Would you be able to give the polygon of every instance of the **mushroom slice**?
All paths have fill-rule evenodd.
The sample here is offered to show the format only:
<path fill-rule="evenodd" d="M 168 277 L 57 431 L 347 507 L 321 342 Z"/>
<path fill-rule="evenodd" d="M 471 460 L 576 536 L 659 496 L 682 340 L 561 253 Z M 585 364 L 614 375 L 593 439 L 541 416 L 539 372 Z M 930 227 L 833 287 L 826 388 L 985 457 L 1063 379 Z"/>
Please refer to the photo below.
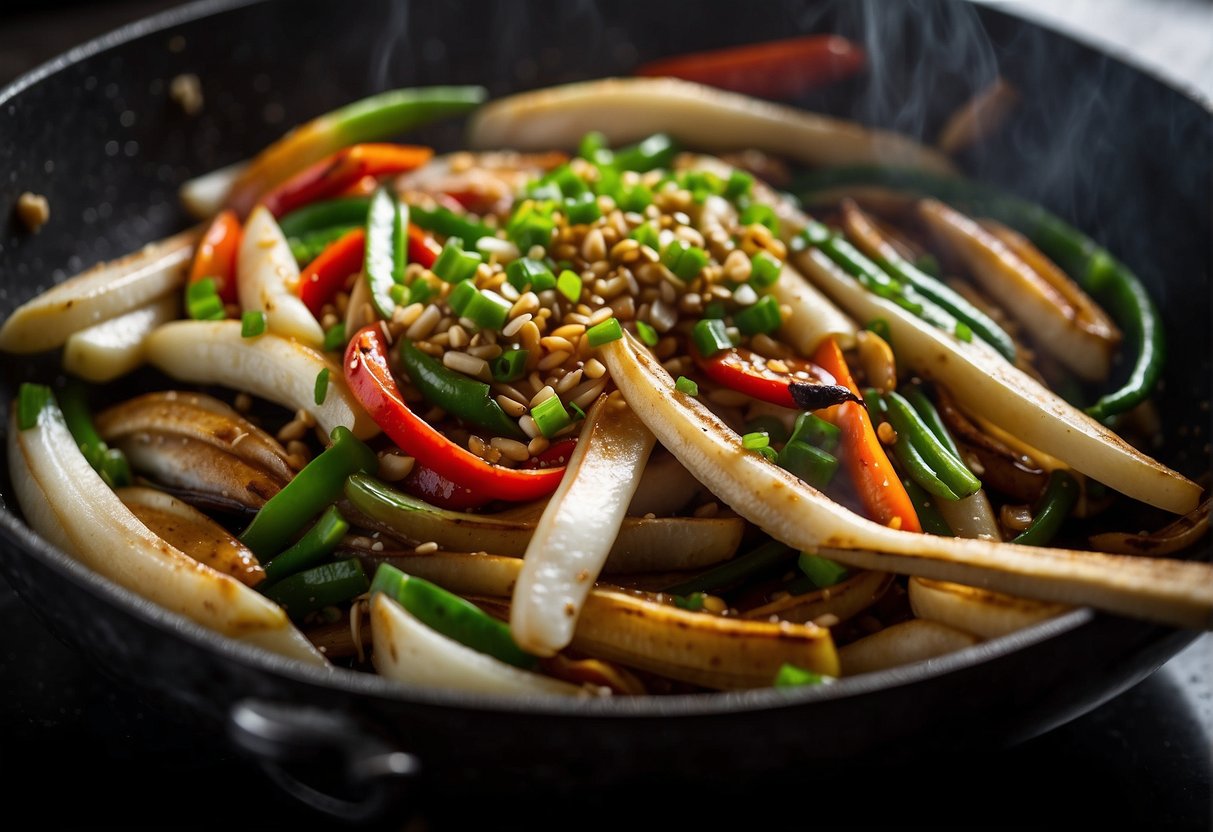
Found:
<path fill-rule="evenodd" d="M 236 457 L 250 466 L 264 470 L 268 475 L 284 484 L 296 475 L 297 467 L 278 441 L 218 399 L 201 394 L 170 391 L 146 394 L 109 408 L 97 415 L 95 422 L 99 434 L 110 444 L 144 435 L 162 435 L 194 440 Z"/>
<path fill-rule="evenodd" d="M 128 509 L 153 532 L 195 560 L 236 579 L 248 586 L 255 586 L 265 579 L 265 572 L 255 555 L 236 538 L 204 514 L 186 503 L 155 489 L 143 487 L 127 487 L 115 491 L 119 498 Z"/>
<path fill-rule="evenodd" d="M 307 410 L 326 434 L 339 424 L 349 427 L 357 438 L 366 439 L 378 433 L 378 427 L 348 390 L 340 366 L 318 350 L 269 332 L 251 339 L 242 337 L 240 321 L 176 321 L 160 327 L 147 339 L 146 356 L 149 363 L 178 380 L 201 384 L 218 384 L 259 396 L 294 411 Z M 315 397 L 317 376 L 326 369 L 328 373 L 327 389 L 322 404 L 316 404 Z"/>
<path fill-rule="evenodd" d="M 469 134 L 473 147 L 530 150 L 574 146 L 588 130 L 601 130 L 613 145 L 638 140 L 663 131 L 688 145 L 714 152 L 756 148 L 814 166 L 861 164 L 897 165 L 944 173 L 955 170 L 946 156 L 903 136 L 697 84 L 670 78 L 612 78 L 574 83 L 506 97 L 482 106 L 472 117 Z"/>
<path fill-rule="evenodd" d="M 59 347 L 74 333 L 135 310 L 183 286 L 201 229 L 194 228 L 148 246 L 123 258 L 98 265 L 44 292 L 15 310 L 0 329 L 0 350 L 12 353 L 32 353 Z"/>
<path fill-rule="evenodd" d="M 8 455 L 11 479 L 25 518 L 33 530 L 99 574 L 133 592 L 217 632 L 311 664 L 326 665 L 326 660 L 291 623 L 282 609 L 238 581 L 196 561 L 149 530 L 104 483 L 78 449 L 56 405 L 46 405 L 32 428 L 21 430 L 13 408 L 8 430 Z"/>

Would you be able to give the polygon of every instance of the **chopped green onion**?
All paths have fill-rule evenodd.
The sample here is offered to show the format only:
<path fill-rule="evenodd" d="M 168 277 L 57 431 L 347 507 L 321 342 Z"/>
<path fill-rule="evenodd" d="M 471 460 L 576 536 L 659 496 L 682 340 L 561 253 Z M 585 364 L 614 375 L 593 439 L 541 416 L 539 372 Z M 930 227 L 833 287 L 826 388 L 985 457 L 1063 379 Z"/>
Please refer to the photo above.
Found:
<path fill-rule="evenodd" d="M 747 450 L 758 450 L 769 446 L 770 442 L 769 434 L 763 431 L 744 434 L 742 440 L 743 447 Z"/>
<path fill-rule="evenodd" d="M 393 302 L 398 305 L 405 305 L 410 293 L 410 288 L 402 284 L 393 284 L 388 293 Z"/>
<path fill-rule="evenodd" d="M 505 351 L 491 363 L 491 370 L 494 380 L 503 383 L 509 383 L 517 380 L 525 374 L 525 368 L 528 356 L 528 351 L 524 349 L 515 349 Z"/>
<path fill-rule="evenodd" d="M 505 325 L 511 305 L 509 301 L 494 292 L 486 290 L 474 292 L 460 315 L 470 320 L 482 329 L 500 331 Z"/>
<path fill-rule="evenodd" d="M 519 293 L 529 290 L 537 292 L 556 287 L 557 283 L 556 279 L 552 272 L 543 261 L 526 257 L 522 257 L 511 262 L 506 269 L 507 280 Z"/>
<path fill-rule="evenodd" d="M 708 319 L 723 319 L 726 314 L 726 307 L 722 301 L 717 300 L 709 302 L 704 308 L 703 318 Z"/>
<path fill-rule="evenodd" d="M 775 234 L 779 233 L 779 222 L 773 209 L 766 204 L 754 202 L 747 205 L 741 212 L 739 219 L 741 225 L 746 226 L 757 223 L 765 226 Z"/>
<path fill-rule="evenodd" d="M 736 313 L 734 320 L 739 330 L 746 335 L 769 334 L 777 330 L 781 323 L 781 316 L 778 302 L 773 296 L 768 295 L 762 297 L 758 302 Z"/>
<path fill-rule="evenodd" d="M 878 336 L 887 343 L 891 343 L 891 332 L 889 324 L 887 320 L 883 318 L 878 318 L 870 321 L 865 328 Z"/>
<path fill-rule="evenodd" d="M 956 338 L 961 341 L 967 343 L 971 342 L 973 338 L 973 332 L 970 326 L 964 322 L 958 320 L 955 325 L 954 332 Z"/>
<path fill-rule="evenodd" d="M 408 305 L 415 303 L 423 303 L 429 299 L 434 293 L 434 288 L 427 280 L 418 278 L 409 286 Z"/>
<path fill-rule="evenodd" d="M 779 277 L 782 267 L 780 261 L 766 251 L 759 251 L 751 259 L 751 271 L 749 283 L 758 289 L 764 289 L 774 284 Z"/>
<path fill-rule="evenodd" d="M 690 611 L 702 611 L 707 595 L 702 592 L 696 592 L 685 596 L 676 594 L 672 596 L 674 604 L 679 608 Z"/>
<path fill-rule="evenodd" d="M 848 574 L 847 568 L 832 560 L 802 551 L 798 559 L 798 565 L 801 570 L 814 584 L 818 588 L 824 588 L 838 584 L 846 578 Z"/>
<path fill-rule="evenodd" d="M 583 420 L 586 418 L 586 414 L 584 410 L 574 402 L 569 402 L 568 407 L 573 413 L 577 420 Z"/>
<path fill-rule="evenodd" d="M 778 455 L 774 448 L 767 446 L 757 449 L 757 452 L 768 461 L 773 463 L 777 463 Z"/>
<path fill-rule="evenodd" d="M 675 240 L 670 242 L 661 253 L 661 262 L 683 281 L 689 281 L 697 276 L 707 264 L 708 256 L 706 251 L 683 240 Z"/>
<path fill-rule="evenodd" d="M 776 459 L 778 465 L 817 489 L 824 489 L 832 479 L 839 466 L 838 459 L 826 451 L 802 441 L 788 441 Z"/>
<path fill-rule="evenodd" d="M 597 199 L 593 193 L 587 191 L 564 200 L 564 209 L 568 222 L 573 225 L 593 223 L 603 215 L 598 205 Z"/>
<path fill-rule="evenodd" d="M 724 321 L 716 318 L 706 318 L 697 322 L 692 329 L 692 339 L 698 352 L 705 358 L 709 358 L 715 355 L 719 351 L 732 348 L 732 343 L 728 335 Z"/>
<path fill-rule="evenodd" d="M 190 302 L 188 306 L 188 313 L 190 318 L 196 320 L 223 320 L 226 316 L 225 308 L 220 297 L 216 294 L 204 299 Z"/>
<path fill-rule="evenodd" d="M 801 441 L 827 451 L 833 451 L 839 444 L 841 433 L 841 429 L 810 412 L 804 412 L 797 417 L 789 442 Z"/>
<path fill-rule="evenodd" d="M 189 284 L 186 289 L 186 299 L 188 305 L 217 295 L 217 287 L 216 280 L 212 277 L 205 277 Z"/>
<path fill-rule="evenodd" d="M 605 320 L 587 330 L 586 335 L 590 346 L 596 348 L 613 341 L 621 339 L 623 335 L 623 331 L 617 319 L 612 317 Z"/>
<path fill-rule="evenodd" d="M 779 688 L 810 686 L 821 684 L 830 681 L 831 677 L 816 673 L 800 667 L 794 664 L 785 662 L 780 668 L 773 682 L 773 686 Z"/>
<path fill-rule="evenodd" d="M 553 395 L 531 408 L 531 415 L 542 434 L 549 438 L 572 423 L 572 421 L 567 411 L 558 396 Z"/>
<path fill-rule="evenodd" d="M 580 157 L 599 165 L 610 164 L 612 160 L 612 155 L 604 133 L 597 131 L 591 131 L 583 136 L 579 144 L 578 153 Z"/>
<path fill-rule="evenodd" d="M 631 232 L 630 237 L 638 242 L 643 246 L 646 246 L 655 251 L 660 251 L 660 246 L 659 233 L 656 227 L 647 221 L 639 225 Z"/>
<path fill-rule="evenodd" d="M 20 430 L 27 430 L 35 427 L 39 416 L 48 403 L 54 399 L 49 386 L 25 382 L 19 386 L 17 414 L 18 418 L 18 426 Z"/>
<path fill-rule="evenodd" d="M 582 280 L 580 276 L 571 270 L 565 269 L 559 275 L 556 282 L 556 287 L 559 292 L 571 302 L 575 303 L 579 300 L 582 289 Z"/>
<path fill-rule="evenodd" d="M 465 281 L 456 285 L 447 298 L 447 304 L 457 315 L 462 316 L 471 300 L 478 293 L 472 281 Z"/>
<path fill-rule="evenodd" d="M 327 367 L 321 369 L 317 374 L 314 387 L 314 401 L 317 406 L 322 405 L 326 399 L 329 385 L 330 375 L 330 371 Z"/>
<path fill-rule="evenodd" d="M 655 329 L 649 324 L 643 321 L 636 321 L 637 333 L 641 341 L 649 346 L 656 346 L 659 341 L 659 336 Z"/>
<path fill-rule="evenodd" d="M 546 247 L 550 241 L 555 224 L 550 215 L 549 203 L 527 200 L 520 205 L 507 224 L 507 235 L 525 255 L 535 245 Z"/>
<path fill-rule="evenodd" d="M 463 241 L 458 238 L 449 238 L 441 252 L 430 270 L 448 283 L 459 283 L 467 280 L 474 276 L 478 266 L 482 263 L 483 259 L 478 252 L 471 252 L 463 250 Z"/>
<path fill-rule="evenodd" d="M 788 438 L 788 432 L 782 420 L 773 415 L 761 414 L 747 421 L 744 426 L 747 433 L 766 432 L 772 443 L 785 442 Z"/>
<path fill-rule="evenodd" d="M 613 164 L 621 170 L 628 170 L 642 173 L 659 168 L 669 167 L 678 151 L 678 147 L 670 136 L 659 132 L 632 146 L 615 151 Z"/>
<path fill-rule="evenodd" d="M 675 389 L 680 392 L 690 396 L 698 396 L 699 390 L 697 383 L 692 380 L 680 375 L 676 381 Z"/>
<path fill-rule="evenodd" d="M 741 199 L 747 199 L 751 196 L 754 179 L 750 174 L 740 170 L 733 169 L 724 188 L 723 197 L 735 202 Z"/>
<path fill-rule="evenodd" d="M 266 597 L 283 607 L 292 618 L 296 619 L 327 606 L 342 603 L 366 592 L 370 585 L 360 561 L 355 558 L 325 564 L 283 579 L 267 589 Z"/>
<path fill-rule="evenodd" d="M 651 189 L 643 183 L 639 183 L 621 191 L 616 199 L 617 207 L 625 212 L 642 213 L 653 201 L 653 194 Z"/>
<path fill-rule="evenodd" d="M 264 333 L 266 329 L 266 316 L 264 311 L 258 310 L 252 310 L 243 312 L 241 333 L 243 338 L 252 338 L 260 335 Z"/>

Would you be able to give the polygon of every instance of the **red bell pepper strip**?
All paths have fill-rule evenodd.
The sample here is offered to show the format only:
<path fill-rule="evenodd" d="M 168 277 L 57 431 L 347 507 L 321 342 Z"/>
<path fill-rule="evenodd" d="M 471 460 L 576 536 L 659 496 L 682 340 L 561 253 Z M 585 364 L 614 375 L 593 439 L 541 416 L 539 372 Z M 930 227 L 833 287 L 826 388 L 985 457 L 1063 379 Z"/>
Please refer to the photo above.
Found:
<path fill-rule="evenodd" d="M 713 381 L 757 399 L 792 409 L 800 409 L 792 395 L 791 387 L 794 383 L 817 384 L 834 382 L 822 370 L 811 362 L 795 358 L 780 359 L 788 369 L 788 373 L 777 373 L 766 366 L 765 360 L 745 348 L 734 348 L 720 352 L 710 358 L 703 358 L 697 350 L 691 350 L 701 370 Z"/>
<path fill-rule="evenodd" d="M 410 224 L 408 228 L 408 252 L 409 260 L 419 264 L 427 269 L 431 268 L 439 255 L 441 254 L 442 248 L 436 241 L 416 225 Z"/>
<path fill-rule="evenodd" d="M 869 516 L 882 524 L 905 531 L 921 532 L 921 526 L 911 500 L 893 468 L 864 407 L 857 402 L 846 402 L 817 413 L 841 429 L 842 459 Z M 829 338 L 820 345 L 814 357 L 815 362 L 834 376 L 838 383 L 849 388 L 858 395 L 858 390 L 847 366 L 841 350 L 833 338 Z"/>
<path fill-rule="evenodd" d="M 511 501 L 533 500 L 549 495 L 556 489 L 564 474 L 564 467 L 538 470 L 511 469 L 491 464 L 448 439 L 410 410 L 401 397 L 389 366 L 382 331 L 376 323 L 359 330 L 351 339 L 344 357 L 344 373 L 350 390 L 389 438 L 421 465 L 476 493 L 490 498 Z"/>
<path fill-rule="evenodd" d="M 374 176 L 364 176 L 352 184 L 339 194 L 338 197 L 350 198 L 367 197 L 374 193 L 379 184 L 379 180 Z"/>
<path fill-rule="evenodd" d="M 347 277 L 362 270 L 365 247 L 365 231 L 360 227 L 348 232 L 326 247 L 302 272 L 299 285 L 300 298 L 318 320 L 321 316 L 322 309 L 344 285 Z"/>
<path fill-rule="evenodd" d="M 866 59 L 863 49 L 845 38 L 831 35 L 813 35 L 665 58 L 641 65 L 635 73 L 642 76 L 671 76 L 753 96 L 776 99 L 793 99 L 819 87 L 852 76 L 864 67 Z"/>
<path fill-rule="evenodd" d="M 242 233 L 242 226 L 235 213 L 228 209 L 217 214 L 198 244 L 189 277 L 189 283 L 194 283 L 207 277 L 214 278 L 218 295 L 224 303 L 238 303 L 237 288 L 237 259 Z"/>
<path fill-rule="evenodd" d="M 303 170 L 265 194 L 260 200 L 275 217 L 280 217 L 302 206 L 318 200 L 336 197 L 366 177 L 376 177 L 410 171 L 426 163 L 432 157 L 432 150 L 426 147 L 388 144 L 359 144 L 342 150 Z"/>
<path fill-rule="evenodd" d="M 405 492 L 437 507 L 453 511 L 464 511 L 482 506 L 491 501 L 490 497 L 476 492 L 425 466 L 416 463 L 408 476 L 399 484 Z"/>

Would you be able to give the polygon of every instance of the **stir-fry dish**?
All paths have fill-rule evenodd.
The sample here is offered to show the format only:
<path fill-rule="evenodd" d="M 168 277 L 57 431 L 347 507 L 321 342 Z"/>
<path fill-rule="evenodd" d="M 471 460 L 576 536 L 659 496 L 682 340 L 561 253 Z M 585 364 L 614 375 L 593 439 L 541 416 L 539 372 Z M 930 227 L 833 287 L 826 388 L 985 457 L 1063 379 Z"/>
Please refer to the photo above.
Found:
<path fill-rule="evenodd" d="M 0 330 L 0 348 L 15 354 L 61 349 L 67 384 L 23 384 L 11 413 L 7 449 L 14 492 L 30 527 L 104 576 L 215 631 L 309 663 L 378 673 L 408 685 L 479 692 L 598 696 L 808 685 L 939 656 L 1085 606 L 1180 627 L 1208 628 L 1213 618 L 1213 568 L 1177 557 L 1206 533 L 1209 503 L 1201 486 L 1151 458 L 1152 389 L 1161 371 L 1162 329 L 1140 282 L 1109 253 L 1043 210 L 962 178 L 946 157 L 909 139 L 669 77 L 585 82 L 485 103 L 480 88 L 400 89 L 352 104 L 292 131 L 249 162 L 188 183 L 183 196 L 203 224 L 61 284 L 17 309 Z M 429 147 L 385 143 L 424 122 L 469 113 L 469 148 L 437 156 Z M 1155 528 L 1119 527 L 1117 514 L 1136 503 L 1154 507 Z"/>

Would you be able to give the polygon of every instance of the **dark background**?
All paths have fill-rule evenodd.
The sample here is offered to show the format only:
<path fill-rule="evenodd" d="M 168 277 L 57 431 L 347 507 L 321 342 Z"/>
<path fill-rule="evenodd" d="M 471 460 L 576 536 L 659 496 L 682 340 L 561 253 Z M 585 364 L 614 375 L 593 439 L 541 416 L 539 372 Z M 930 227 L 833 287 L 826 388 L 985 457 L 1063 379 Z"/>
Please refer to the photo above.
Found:
<path fill-rule="evenodd" d="M 1210 781 L 1213 734 L 1213 640 L 1205 636 L 1142 684 L 1089 715 L 1013 750 L 972 757 L 923 761 L 912 769 L 875 765 L 860 771 L 797 771 L 706 795 L 671 771 L 668 781 L 644 786 L 633 794 L 522 795 L 484 803 L 414 798 L 421 817 L 410 828 L 460 828 L 485 822 L 500 827 L 632 825 L 718 826 L 736 817 L 755 827 L 776 819 L 816 828 L 1070 828 L 1209 829 L 1213 822 Z M 183 828 L 320 826 L 323 822 L 280 797 L 256 769 L 226 752 L 222 737 L 199 737 L 171 717 L 146 707 L 134 692 L 113 683 L 50 637 L 20 600 L 0 580 L 0 788 L 14 807 L 34 807 L 39 827 Z M 151 0 L 105 3 L 10 3 L 0 9 L 0 84 L 73 45 L 173 3 Z M 1201 87 L 1208 79 L 1189 78 Z"/>

